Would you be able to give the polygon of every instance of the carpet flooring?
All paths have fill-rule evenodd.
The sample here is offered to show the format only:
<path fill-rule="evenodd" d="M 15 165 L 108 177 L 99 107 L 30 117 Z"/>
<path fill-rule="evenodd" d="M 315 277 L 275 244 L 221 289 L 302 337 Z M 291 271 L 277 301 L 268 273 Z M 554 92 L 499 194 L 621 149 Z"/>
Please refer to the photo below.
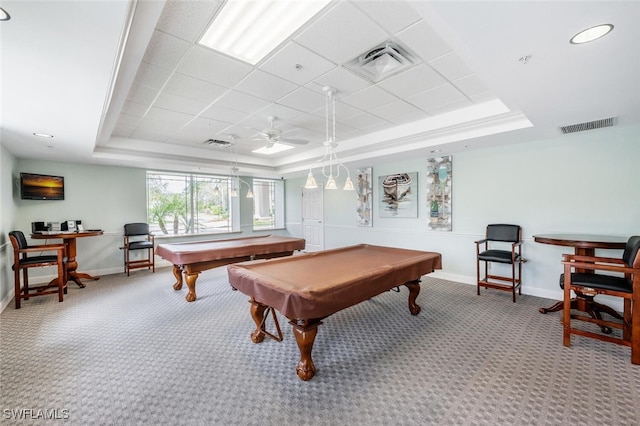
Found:
<path fill-rule="evenodd" d="M 312 355 L 318 371 L 312 381 L 302 382 L 294 372 L 300 354 L 286 319 L 279 315 L 285 341 L 253 344 L 249 337 L 254 328 L 246 296 L 230 288 L 224 267 L 202 273 L 197 284 L 198 301 L 185 302 L 186 289 L 174 291 L 171 269 L 105 276 L 81 289 L 71 284 L 63 304 L 55 296 L 31 298 L 16 311 L 11 304 L 0 315 L 0 404 L 2 424 L 137 425 L 591 425 L 639 425 L 640 416 L 640 367 L 630 364 L 630 348 L 574 336 L 570 348 L 563 347 L 559 313 L 541 315 L 536 308 L 551 305 L 554 301 L 525 295 L 512 304 L 510 293 L 485 289 L 480 297 L 472 286 L 424 276 L 418 301 L 423 312 L 411 317 L 407 307 L 407 288 L 386 293 L 328 317 L 319 328 Z"/>

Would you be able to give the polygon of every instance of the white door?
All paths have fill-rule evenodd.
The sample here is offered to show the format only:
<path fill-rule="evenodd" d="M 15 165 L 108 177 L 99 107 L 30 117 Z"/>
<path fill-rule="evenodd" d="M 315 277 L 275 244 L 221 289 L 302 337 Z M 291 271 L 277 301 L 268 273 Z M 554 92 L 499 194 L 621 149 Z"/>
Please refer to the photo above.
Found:
<path fill-rule="evenodd" d="M 320 185 L 318 188 L 312 189 L 303 188 L 302 199 L 302 218 L 303 236 L 306 241 L 306 251 L 311 252 L 323 250 L 324 246 L 323 211 L 323 189 Z"/>

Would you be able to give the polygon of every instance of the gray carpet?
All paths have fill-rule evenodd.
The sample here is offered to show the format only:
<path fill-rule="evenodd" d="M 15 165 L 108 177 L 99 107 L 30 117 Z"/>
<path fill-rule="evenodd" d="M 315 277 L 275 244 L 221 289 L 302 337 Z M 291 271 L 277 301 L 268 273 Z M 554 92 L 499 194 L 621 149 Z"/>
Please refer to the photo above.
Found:
<path fill-rule="evenodd" d="M 66 418 L 55 423 L 107 425 L 236 425 L 500 425 L 633 425 L 640 419 L 640 366 L 631 365 L 629 348 L 574 336 L 571 348 L 563 348 L 559 313 L 540 315 L 536 308 L 553 304 L 550 300 L 522 295 L 514 305 L 509 293 L 489 290 L 477 297 L 472 286 L 425 277 L 418 303 L 424 308 L 416 318 L 408 314 L 406 289 L 388 293 L 331 316 L 320 327 L 312 355 L 318 372 L 311 382 L 301 382 L 294 370 L 300 355 L 286 318 L 278 316 L 286 339 L 279 343 L 269 339 L 258 345 L 248 338 L 254 327 L 246 296 L 230 289 L 224 267 L 202 273 L 197 286 L 198 301 L 189 304 L 184 300 L 185 290 L 177 292 L 172 289 L 173 278 L 170 269 L 106 276 L 80 290 L 72 284 L 63 304 L 54 297 L 31 298 L 19 311 L 10 306 L 0 315 L 1 347 L 0 407 L 3 424 L 43 424 L 48 414 Z M 13 421 L 11 413 L 29 409 L 27 420 Z"/>

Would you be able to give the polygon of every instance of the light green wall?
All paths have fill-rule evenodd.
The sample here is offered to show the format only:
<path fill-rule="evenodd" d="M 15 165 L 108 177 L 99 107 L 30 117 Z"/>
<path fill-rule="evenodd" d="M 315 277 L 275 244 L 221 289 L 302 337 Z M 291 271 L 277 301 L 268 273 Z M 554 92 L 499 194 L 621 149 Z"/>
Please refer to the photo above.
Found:
<path fill-rule="evenodd" d="M 16 158 L 3 147 L 5 146 L 0 145 L 0 302 L 10 299 L 13 295 L 13 272 L 11 269 L 13 258 L 13 251 L 8 238 L 8 232 L 13 229 L 16 214 L 16 210 L 13 195 L 13 183 L 12 176 L 16 163 Z"/>
<path fill-rule="evenodd" d="M 432 231 L 427 228 L 428 216 L 426 186 L 426 154 L 422 157 L 412 155 L 410 159 L 372 166 L 374 186 L 381 175 L 403 172 L 418 172 L 419 218 L 380 218 L 378 208 L 379 199 L 377 188 L 374 188 L 373 228 L 356 227 L 354 194 L 340 190 L 324 192 L 325 249 L 359 243 L 367 243 L 436 251 L 443 253 L 443 269 L 439 274 L 444 277 L 475 284 L 475 241 L 481 237 L 487 223 L 514 223 L 522 225 L 525 239 L 524 255 L 530 261 L 524 265 L 523 293 L 560 299 L 562 295 L 557 283 L 561 268 L 560 261 L 564 248 L 534 243 L 532 235 L 543 233 L 583 233 L 627 236 L 640 234 L 640 127 L 615 127 L 567 135 L 540 141 L 464 152 L 453 155 L 453 232 Z M 288 208 L 287 212 L 288 228 L 297 235 L 301 234 L 299 207 L 302 202 L 300 196 L 304 178 L 288 181 L 287 190 Z M 609 250 L 606 255 L 620 255 Z"/>
<path fill-rule="evenodd" d="M 428 213 L 426 206 L 426 157 L 412 155 L 410 159 L 373 166 L 374 182 L 382 175 L 400 172 L 418 172 L 419 188 L 419 217 L 404 219 L 378 218 L 378 193 L 374 197 L 373 228 L 355 227 L 355 198 L 353 193 L 342 191 L 325 191 L 325 247 L 330 248 L 360 243 L 367 243 L 436 251 L 443 253 L 443 277 L 471 283 L 475 278 L 475 240 L 482 236 L 487 223 L 508 222 L 522 224 L 525 236 L 524 255 L 530 261 L 524 266 L 523 293 L 561 299 L 557 282 L 563 248 L 538 244 L 531 239 L 537 233 L 568 232 L 606 234 L 626 236 L 640 234 L 640 141 L 640 127 L 615 127 L 568 135 L 541 141 L 464 152 L 453 156 L 453 232 L 430 231 L 427 227 Z M 3 307 L 13 295 L 13 277 L 10 269 L 12 252 L 6 234 L 14 228 L 29 233 L 32 221 L 56 221 L 79 218 L 89 228 L 102 228 L 106 235 L 78 240 L 78 260 L 83 270 L 99 274 L 122 272 L 122 227 L 125 222 L 146 221 L 146 187 L 145 170 L 139 169 L 17 159 L 0 145 L 0 228 L 1 255 L 0 262 L 0 294 Z M 16 179 L 22 171 L 65 176 L 66 195 L 65 201 L 42 201 L 20 200 Z M 305 181 L 301 178 L 287 180 L 285 187 L 287 232 L 292 235 L 301 236 L 301 189 Z M 251 222 L 249 201 L 242 200 L 241 224 L 247 231 Z"/>

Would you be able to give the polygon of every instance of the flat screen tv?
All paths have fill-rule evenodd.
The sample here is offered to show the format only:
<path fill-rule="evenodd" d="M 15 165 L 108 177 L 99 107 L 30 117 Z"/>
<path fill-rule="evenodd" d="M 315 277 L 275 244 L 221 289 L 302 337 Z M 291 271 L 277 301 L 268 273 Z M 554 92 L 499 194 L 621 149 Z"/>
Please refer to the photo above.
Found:
<path fill-rule="evenodd" d="M 20 173 L 21 197 L 23 199 L 36 200 L 64 200 L 64 177 L 60 176 L 43 175 L 28 173 Z"/>

